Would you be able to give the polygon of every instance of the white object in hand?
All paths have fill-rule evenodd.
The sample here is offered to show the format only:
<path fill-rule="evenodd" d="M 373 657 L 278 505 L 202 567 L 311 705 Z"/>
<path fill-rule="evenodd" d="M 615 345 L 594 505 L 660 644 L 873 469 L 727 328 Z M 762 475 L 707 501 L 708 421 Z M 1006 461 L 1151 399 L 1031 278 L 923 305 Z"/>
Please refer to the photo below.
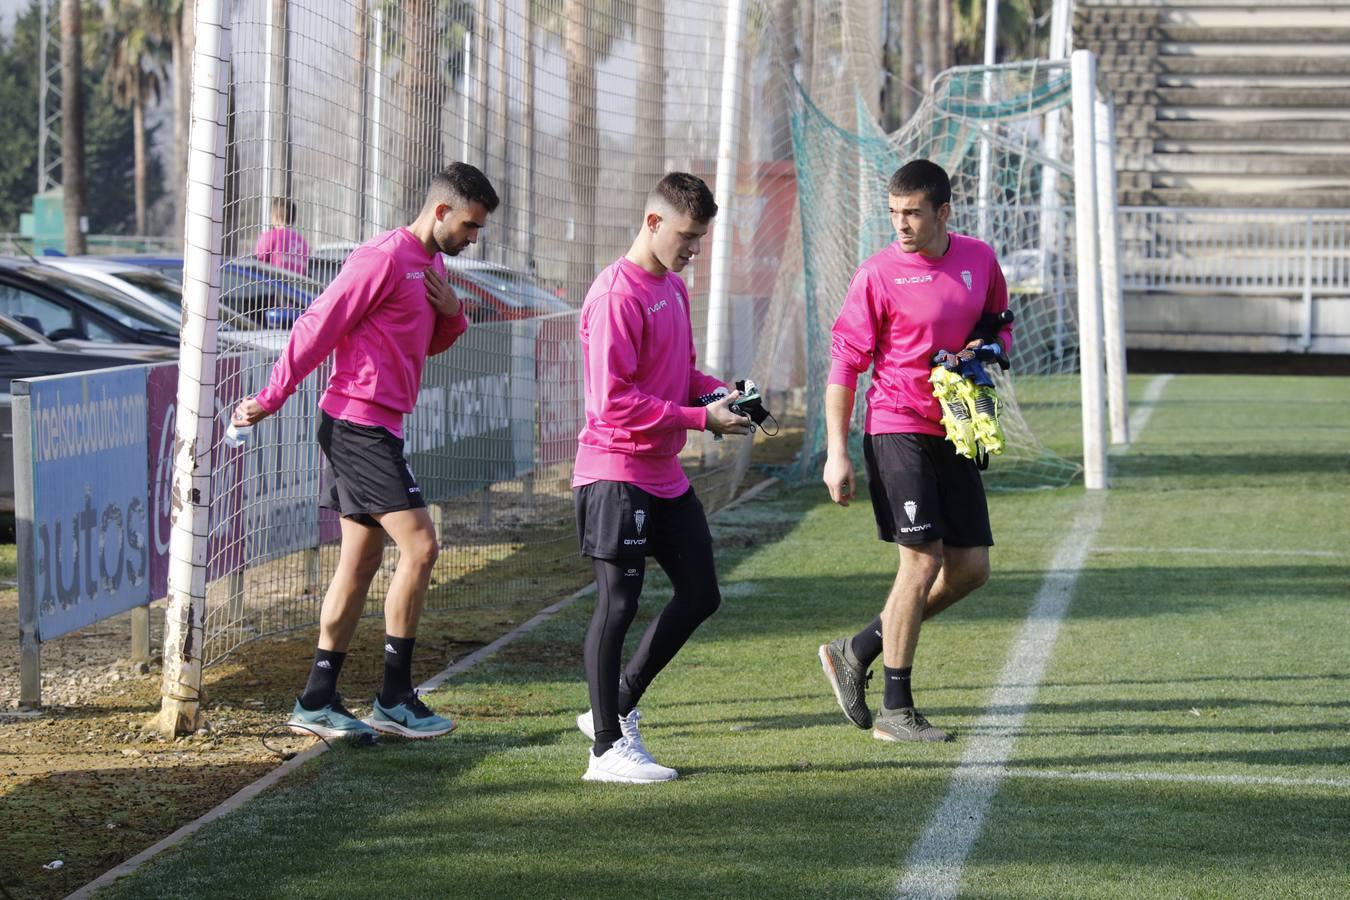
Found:
<path fill-rule="evenodd" d="M 232 422 L 227 427 L 224 436 L 224 440 L 227 446 L 234 448 L 238 448 L 246 446 L 251 436 L 253 426 L 249 425 L 239 426 Z"/>

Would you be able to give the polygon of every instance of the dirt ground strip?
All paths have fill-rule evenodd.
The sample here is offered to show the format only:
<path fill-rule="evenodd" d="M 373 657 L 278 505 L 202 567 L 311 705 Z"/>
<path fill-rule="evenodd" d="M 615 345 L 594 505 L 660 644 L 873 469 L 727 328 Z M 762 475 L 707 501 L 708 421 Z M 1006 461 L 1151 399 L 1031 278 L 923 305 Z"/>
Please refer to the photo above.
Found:
<path fill-rule="evenodd" d="M 126 658 L 129 625 L 125 616 L 106 621 L 99 630 L 104 639 L 84 639 L 57 650 L 60 640 L 44 648 L 44 696 L 53 704 L 36 717 L 9 708 L 0 717 L 0 898 L 60 898 L 205 812 L 312 741 L 273 729 L 289 712 L 312 661 L 313 635 L 309 632 L 253 642 L 205 672 L 208 730 L 171 741 L 141 730 L 159 706 L 159 665 L 142 675 Z M 421 681 L 509 630 L 583 583 L 581 576 L 570 589 L 551 596 L 487 608 L 462 609 L 426 616 L 419 635 L 414 680 Z M 377 619 L 363 621 L 343 674 L 343 687 L 355 712 L 365 713 L 382 677 L 381 626 Z M 0 593 L 0 643 L 17 648 L 15 592 Z M 17 697 L 17 667 L 4 665 L 3 698 Z M 279 753 L 264 747 L 264 737 Z"/>

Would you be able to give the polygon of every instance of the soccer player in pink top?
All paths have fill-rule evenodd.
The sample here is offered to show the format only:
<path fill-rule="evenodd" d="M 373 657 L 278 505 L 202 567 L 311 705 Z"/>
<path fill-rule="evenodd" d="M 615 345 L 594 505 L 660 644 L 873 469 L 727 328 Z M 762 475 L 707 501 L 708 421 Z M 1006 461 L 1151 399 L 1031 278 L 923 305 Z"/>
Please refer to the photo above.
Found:
<path fill-rule="evenodd" d="M 309 246 L 294 225 L 296 218 L 296 208 L 294 203 L 283 198 L 274 198 L 271 205 L 271 215 L 272 227 L 261 233 L 254 249 L 254 256 L 262 262 L 300 274 L 306 274 L 309 255 Z"/>
<path fill-rule="evenodd" d="M 332 283 L 299 318 L 265 388 L 255 397 L 241 401 L 232 415 L 235 425 L 250 425 L 277 411 L 307 375 L 332 354 L 333 371 L 319 405 L 318 441 L 325 457 L 321 506 L 340 512 L 341 541 L 339 562 L 322 604 L 318 645 L 308 682 L 288 722 L 294 732 L 334 738 L 372 738 L 374 730 L 417 739 L 451 732 L 456 723 L 431 712 L 412 689 L 411 666 L 416 633 L 439 543 L 421 491 L 404 455 L 403 418 L 414 409 L 425 359 L 448 349 L 469 326 L 460 301 L 446 280 L 442 254 L 457 255 L 475 241 L 499 199 L 485 175 L 472 165 L 454 163 L 433 178 L 420 214 L 410 225 L 378 235 L 354 250 Z M 358 720 L 344 705 L 335 687 L 372 581 L 382 562 L 386 533 L 395 541 L 400 555 L 385 601 L 384 681 L 367 721 Z"/>
<path fill-rule="evenodd" d="M 848 453 L 848 435 L 858 376 L 871 367 L 863 445 L 869 489 L 880 540 L 899 544 L 899 570 L 881 615 L 856 635 L 822 644 L 818 656 L 844 714 L 859 728 L 873 727 L 874 738 L 891 741 L 941 741 L 949 739 L 916 709 L 909 682 L 922 621 L 947 608 L 988 581 L 992 536 L 982 481 L 975 461 L 958 455 L 945 435 L 940 409 L 929 382 L 932 356 L 939 350 L 962 350 L 981 315 L 1007 309 L 1007 285 L 993 250 L 980 240 L 947 231 L 952 187 L 944 169 L 928 160 L 915 160 L 895 172 L 888 186 L 890 215 L 898 240 L 864 262 L 855 274 L 833 328 L 832 361 L 825 399 L 828 447 L 823 479 L 834 502 L 846 507 L 855 496 L 855 472 Z M 875 721 L 864 697 L 869 668 L 878 656 L 883 656 L 884 699 Z M 998 335 L 1005 353 L 1010 349 L 1011 326 Z"/>
<path fill-rule="evenodd" d="M 657 764 L 640 739 L 637 703 L 651 682 L 721 602 L 706 515 L 677 458 L 689 430 L 748 435 L 751 420 L 730 410 L 737 391 L 704 407 L 698 399 L 727 386 L 696 368 L 687 286 L 678 275 L 698 252 L 718 207 L 705 182 L 685 172 L 664 176 L 647 199 L 642 227 L 626 255 L 599 273 L 585 298 L 579 328 L 584 360 L 585 428 L 580 432 L 573 482 L 581 554 L 591 558 L 597 586 L 596 605 L 583 648 L 592 709 L 578 716 L 577 725 L 594 742 L 584 780 L 629 783 L 648 783 L 675 779 L 676 770 Z M 637 610 L 648 556 L 654 556 L 672 582 L 675 595 L 651 623 L 621 676 L 620 663 L 625 636 Z"/>

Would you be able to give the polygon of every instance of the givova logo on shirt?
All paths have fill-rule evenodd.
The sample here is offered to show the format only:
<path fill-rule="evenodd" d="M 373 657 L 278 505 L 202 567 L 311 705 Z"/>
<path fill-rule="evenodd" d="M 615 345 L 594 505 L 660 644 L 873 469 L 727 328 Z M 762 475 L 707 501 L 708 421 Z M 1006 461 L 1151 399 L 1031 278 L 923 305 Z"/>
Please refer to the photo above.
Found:
<path fill-rule="evenodd" d="M 929 283 L 933 282 L 935 276 L 931 273 L 905 277 L 897 277 L 893 279 L 894 283 L 898 285 Z"/>

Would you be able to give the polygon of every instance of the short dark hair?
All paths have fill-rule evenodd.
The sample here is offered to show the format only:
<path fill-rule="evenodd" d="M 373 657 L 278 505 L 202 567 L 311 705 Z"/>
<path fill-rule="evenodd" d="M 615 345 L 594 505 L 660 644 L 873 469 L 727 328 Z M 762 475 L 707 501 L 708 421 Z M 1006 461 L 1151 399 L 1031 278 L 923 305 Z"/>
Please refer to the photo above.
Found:
<path fill-rule="evenodd" d="M 717 215 L 718 208 L 712 192 L 704 181 L 696 176 L 683 172 L 673 172 L 664 176 L 657 184 L 649 197 L 649 201 L 659 198 L 675 210 L 687 214 L 697 222 L 707 222 Z"/>
<path fill-rule="evenodd" d="M 888 193 L 892 196 L 900 196 L 917 192 L 922 192 L 936 210 L 951 201 L 951 186 L 948 174 L 942 167 L 926 159 L 918 159 L 905 164 L 892 175 L 888 187 Z"/>
<path fill-rule="evenodd" d="M 280 218 L 285 225 L 290 226 L 295 223 L 297 213 L 295 204 L 291 201 L 282 197 L 274 197 L 271 202 L 271 214 L 274 219 Z"/>
<path fill-rule="evenodd" d="M 500 201 L 490 181 L 482 171 L 468 163 L 456 162 L 449 165 L 433 177 L 427 195 L 427 204 L 446 203 L 457 209 L 471 202 L 479 202 L 489 212 L 495 211 Z"/>

